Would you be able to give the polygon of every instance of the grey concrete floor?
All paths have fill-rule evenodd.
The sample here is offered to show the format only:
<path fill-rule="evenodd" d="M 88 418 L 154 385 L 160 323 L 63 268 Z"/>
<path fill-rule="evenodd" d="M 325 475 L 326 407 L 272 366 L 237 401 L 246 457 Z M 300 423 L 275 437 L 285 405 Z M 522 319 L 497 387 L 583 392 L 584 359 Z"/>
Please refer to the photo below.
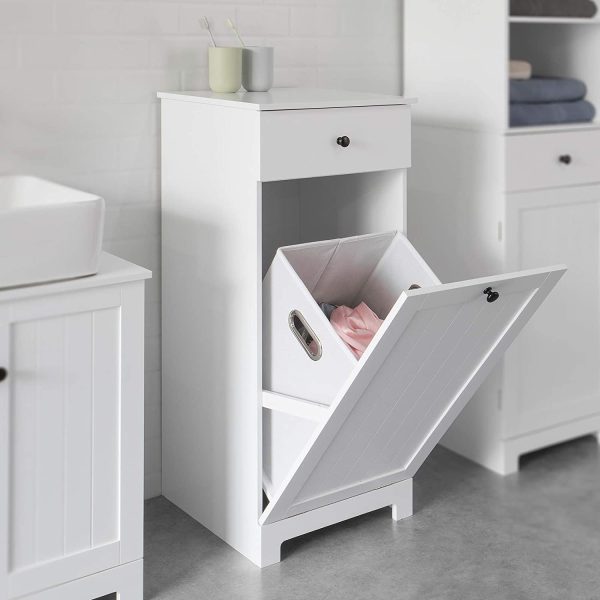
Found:
<path fill-rule="evenodd" d="M 500 477 L 438 446 L 415 477 L 414 516 L 394 524 L 388 508 L 285 542 L 280 564 L 260 570 L 162 497 L 148 501 L 146 507 L 145 596 L 146 600 L 193 600 L 397 599 L 442 600 L 535 599 L 587 600 L 600 599 L 600 453 L 596 439 L 590 436 L 523 457 L 519 474 Z"/>

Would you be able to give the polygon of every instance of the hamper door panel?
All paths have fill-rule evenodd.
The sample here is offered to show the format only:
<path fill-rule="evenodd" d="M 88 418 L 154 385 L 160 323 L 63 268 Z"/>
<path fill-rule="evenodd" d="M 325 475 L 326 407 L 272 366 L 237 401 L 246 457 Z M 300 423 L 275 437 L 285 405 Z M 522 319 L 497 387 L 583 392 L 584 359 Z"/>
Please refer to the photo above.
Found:
<path fill-rule="evenodd" d="M 262 522 L 269 523 L 412 477 L 488 373 L 564 272 L 564 268 L 558 267 L 437 286 L 404 293 L 334 402 L 329 419 L 315 432 L 311 443 L 299 459 L 262 517 Z M 489 286 L 500 293 L 498 300 L 490 304 L 482 291 Z"/>
<path fill-rule="evenodd" d="M 506 325 L 506 319 L 512 317 L 523 303 L 521 293 L 503 297 L 503 307 L 491 319 L 485 302 L 452 305 L 438 309 L 425 309 L 421 312 L 437 315 L 453 309 L 453 318 L 447 327 L 438 327 L 439 341 L 433 345 L 431 336 L 426 332 L 421 337 L 420 346 L 414 350 L 404 344 L 397 344 L 385 361 L 391 363 L 387 370 L 389 383 L 386 387 L 378 378 L 381 396 L 392 386 L 395 393 L 385 395 L 380 402 L 359 402 L 355 409 L 357 421 L 363 420 L 365 426 L 351 434 L 349 427 L 339 432 L 340 444 L 346 442 L 341 456 L 348 456 L 352 444 L 359 444 L 365 448 L 351 461 L 338 459 L 338 465 L 332 465 L 328 459 L 332 454 L 326 454 L 302 491 L 303 500 L 318 495 L 319 480 L 329 475 L 331 489 L 343 488 L 349 481 L 365 481 L 372 477 L 372 465 L 379 462 L 382 474 L 398 470 L 399 456 L 410 456 L 410 449 L 426 436 L 433 423 L 437 420 L 436 413 L 444 409 L 444 399 L 455 395 L 463 380 L 449 382 L 448 373 L 463 372 L 462 363 L 471 364 L 484 352 L 490 338 L 500 336 Z M 409 367 L 416 365 L 418 369 L 394 369 L 407 354 Z M 386 411 L 377 418 L 371 416 L 374 406 Z M 452 390 L 452 394 L 441 395 L 447 390 Z M 408 465 L 401 463 L 402 470 Z"/>

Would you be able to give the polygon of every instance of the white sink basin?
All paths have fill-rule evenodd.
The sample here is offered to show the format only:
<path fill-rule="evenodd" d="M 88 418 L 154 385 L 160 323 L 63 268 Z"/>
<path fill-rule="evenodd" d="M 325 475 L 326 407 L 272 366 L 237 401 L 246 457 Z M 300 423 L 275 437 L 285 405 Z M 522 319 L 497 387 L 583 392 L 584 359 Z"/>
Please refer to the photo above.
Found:
<path fill-rule="evenodd" d="M 98 196 L 53 183 L 36 177 L 19 175 L 0 177 L 0 288 L 32 284 L 96 274 L 101 249 L 104 220 L 104 200 Z"/>

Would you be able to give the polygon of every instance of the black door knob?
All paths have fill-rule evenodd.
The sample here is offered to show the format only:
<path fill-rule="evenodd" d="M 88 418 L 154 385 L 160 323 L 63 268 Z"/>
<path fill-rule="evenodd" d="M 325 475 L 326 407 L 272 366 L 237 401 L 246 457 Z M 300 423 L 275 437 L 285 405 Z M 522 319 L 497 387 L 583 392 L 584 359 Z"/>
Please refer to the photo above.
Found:
<path fill-rule="evenodd" d="M 497 291 L 493 291 L 491 287 L 488 287 L 482 292 L 487 295 L 487 302 L 491 303 L 496 301 L 499 297 L 499 293 Z"/>
<path fill-rule="evenodd" d="M 572 160 L 572 159 L 571 155 L 567 154 L 565 154 L 559 156 L 559 162 L 561 162 L 563 164 L 567 165 L 571 164 Z"/>
<path fill-rule="evenodd" d="M 350 140 L 348 136 L 342 136 L 337 138 L 337 144 L 345 148 L 349 146 L 350 144 Z"/>
<path fill-rule="evenodd" d="M 8 373 L 6 369 L 2 367 L 0 367 L 0 382 L 5 380 L 7 377 Z"/>

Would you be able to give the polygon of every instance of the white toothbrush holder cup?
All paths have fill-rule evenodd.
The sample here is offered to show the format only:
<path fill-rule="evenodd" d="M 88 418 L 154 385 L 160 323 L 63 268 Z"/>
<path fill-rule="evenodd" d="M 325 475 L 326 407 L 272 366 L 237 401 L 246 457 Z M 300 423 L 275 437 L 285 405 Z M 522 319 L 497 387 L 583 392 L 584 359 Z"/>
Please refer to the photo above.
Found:
<path fill-rule="evenodd" d="M 242 49 L 238 47 L 208 47 L 209 69 L 209 86 L 212 91 L 218 93 L 232 93 L 236 92 L 240 89 L 242 80 Z"/>
<path fill-rule="evenodd" d="M 273 86 L 274 67 L 274 47 L 258 46 L 243 47 L 243 69 L 242 82 L 245 89 L 250 92 L 266 92 Z"/>

